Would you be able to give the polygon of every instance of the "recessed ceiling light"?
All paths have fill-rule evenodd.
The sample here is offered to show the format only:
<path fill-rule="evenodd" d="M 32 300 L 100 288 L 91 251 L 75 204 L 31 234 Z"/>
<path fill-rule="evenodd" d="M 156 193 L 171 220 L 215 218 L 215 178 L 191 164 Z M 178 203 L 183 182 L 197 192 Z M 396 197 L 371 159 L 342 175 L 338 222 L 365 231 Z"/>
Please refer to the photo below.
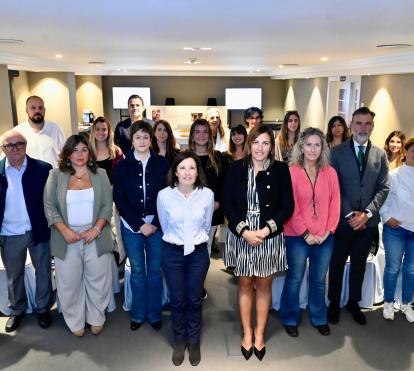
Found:
<path fill-rule="evenodd" d="M 198 58 L 192 58 L 189 60 L 183 62 L 186 64 L 194 65 L 197 64 L 201 64 L 201 62 L 196 59 Z"/>
<path fill-rule="evenodd" d="M 98 67 L 102 66 L 102 65 L 106 63 L 102 61 L 89 61 L 88 64 L 94 65 Z"/>
<path fill-rule="evenodd" d="M 295 67 L 299 65 L 295 63 L 282 63 L 284 64 L 280 64 L 279 67 L 279 68 L 290 67 Z"/>
<path fill-rule="evenodd" d="M 183 50 L 188 51 L 198 51 L 200 50 L 205 51 L 209 51 L 213 49 L 210 47 L 183 47 Z"/>
<path fill-rule="evenodd" d="M 257 72 L 261 72 L 261 70 L 259 69 L 254 70 Z"/>
<path fill-rule="evenodd" d="M 0 38 L 0 43 L 3 44 L 13 44 L 22 43 L 23 41 L 24 40 L 9 38 Z"/>
<path fill-rule="evenodd" d="M 328 57 L 322 57 L 319 59 L 323 62 L 324 62 L 328 61 Z"/>
<path fill-rule="evenodd" d="M 279 68 L 283 69 L 281 68 L 284 68 L 284 66 L 285 65 L 281 64 L 280 63 Z"/>
<path fill-rule="evenodd" d="M 63 55 L 61 54 L 56 54 L 55 57 L 59 59 L 63 58 Z"/>
<path fill-rule="evenodd" d="M 403 43 L 395 43 L 393 44 L 382 44 L 375 46 L 378 48 L 402 48 L 411 47 L 412 45 L 413 44 Z"/>

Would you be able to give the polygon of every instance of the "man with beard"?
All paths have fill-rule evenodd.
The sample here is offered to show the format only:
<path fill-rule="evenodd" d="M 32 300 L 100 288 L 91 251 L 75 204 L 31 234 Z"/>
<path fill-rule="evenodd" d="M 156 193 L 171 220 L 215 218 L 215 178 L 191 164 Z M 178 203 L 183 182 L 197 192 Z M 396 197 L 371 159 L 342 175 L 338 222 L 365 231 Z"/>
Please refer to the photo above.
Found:
<path fill-rule="evenodd" d="M 375 114 L 366 107 L 361 107 L 353 113 L 350 127 L 352 134 L 352 138 L 337 146 L 332 151 L 332 165 L 336 170 L 339 178 L 341 197 L 341 215 L 339 224 L 335 234 L 334 248 L 329 270 L 329 287 L 328 296 L 330 303 L 328 310 L 328 320 L 332 323 L 338 323 L 340 314 L 340 304 L 344 267 L 349 256 L 351 261 L 349 277 L 349 298 L 346 307 L 358 324 L 365 325 L 367 320 L 361 311 L 358 303 L 361 299 L 361 290 L 365 272 L 366 262 L 380 219 L 379 210 L 384 202 L 389 191 L 387 156 L 385 152 L 371 143 L 369 139 L 374 127 L 374 118 Z"/>
<path fill-rule="evenodd" d="M 47 162 L 55 168 L 58 166 L 58 157 L 65 141 L 65 137 L 60 127 L 54 123 L 44 119 L 46 110 L 43 99 L 38 96 L 30 96 L 26 101 L 26 112 L 28 116 L 28 121 L 21 123 L 14 128 L 23 135 L 27 140 L 27 147 L 26 152 L 30 157 Z"/>
<path fill-rule="evenodd" d="M 125 156 L 131 150 L 132 144 L 130 137 L 130 127 L 135 121 L 142 120 L 149 123 L 152 126 L 154 126 L 154 121 L 143 118 L 143 114 L 145 110 L 144 101 L 139 95 L 133 94 L 128 99 L 128 111 L 130 116 L 129 118 L 118 123 L 115 129 L 114 134 L 114 139 L 115 143 L 119 146 L 124 154 Z"/>

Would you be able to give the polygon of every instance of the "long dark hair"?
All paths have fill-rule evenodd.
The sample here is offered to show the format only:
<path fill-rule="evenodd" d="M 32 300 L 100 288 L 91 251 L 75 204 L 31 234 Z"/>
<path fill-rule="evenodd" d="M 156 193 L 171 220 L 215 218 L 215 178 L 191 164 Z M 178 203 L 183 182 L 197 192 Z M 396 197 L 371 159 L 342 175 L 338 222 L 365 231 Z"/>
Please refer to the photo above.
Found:
<path fill-rule="evenodd" d="M 326 141 L 329 145 L 333 140 L 333 136 L 332 131 L 335 121 L 339 121 L 343 128 L 342 141 L 342 142 L 346 141 L 349 137 L 349 130 L 345 120 L 342 116 L 337 115 L 332 117 L 331 118 L 328 123 L 328 125 L 326 137 Z"/>
<path fill-rule="evenodd" d="M 247 139 L 246 149 L 244 161 L 247 162 L 251 161 L 251 147 L 253 143 L 260 135 L 265 133 L 269 135 L 271 146 L 271 150 L 268 156 L 270 160 L 270 166 L 275 160 L 275 142 L 274 135 L 272 130 L 269 126 L 265 125 L 261 125 L 254 128 L 254 129 L 250 131 L 248 136 Z"/>
<path fill-rule="evenodd" d="M 157 127 L 160 125 L 164 126 L 167 132 L 166 151 L 166 158 L 173 160 L 177 153 L 176 144 L 176 140 L 173 133 L 172 129 L 168 121 L 164 120 L 160 120 L 155 123 L 153 130 L 154 128 L 154 135 L 152 139 L 152 147 L 154 151 L 158 154 L 160 151 L 160 149 L 158 145 L 156 135 L 155 135 Z"/>
<path fill-rule="evenodd" d="M 400 150 L 399 155 L 396 162 L 397 166 L 401 166 L 402 165 L 404 160 L 404 156 L 403 149 L 405 144 L 406 138 L 403 132 L 398 130 L 393 130 L 388 136 L 385 141 L 384 149 L 387 155 L 388 160 L 391 161 L 391 153 L 389 147 L 389 143 L 393 137 L 398 137 L 401 141 L 401 146 Z"/>
<path fill-rule="evenodd" d="M 289 149 L 288 132 L 288 123 L 290 116 L 295 115 L 298 119 L 298 125 L 297 129 L 295 133 L 294 144 L 296 143 L 299 137 L 300 129 L 301 125 L 300 118 L 298 111 L 294 110 L 290 111 L 287 111 L 285 115 L 283 123 L 280 132 L 278 139 L 279 137 L 280 148 L 283 154 L 285 152 Z"/>
<path fill-rule="evenodd" d="M 72 154 L 76 146 L 80 143 L 82 143 L 87 146 L 89 154 L 89 158 L 87 164 L 88 169 L 93 173 L 97 173 L 98 166 L 96 162 L 96 156 L 88 138 L 84 135 L 76 134 L 69 137 L 66 141 L 59 156 L 59 169 L 63 172 L 68 172 L 73 176 L 76 172 L 72 166 L 69 158 Z"/>
<path fill-rule="evenodd" d="M 233 154 L 236 152 L 236 147 L 232 139 L 232 136 L 236 134 L 240 134 L 244 136 L 244 146 L 246 146 L 247 136 L 247 131 L 245 127 L 243 125 L 239 124 L 238 126 L 232 127 L 230 131 L 229 146 L 229 151 L 232 155 Z"/>

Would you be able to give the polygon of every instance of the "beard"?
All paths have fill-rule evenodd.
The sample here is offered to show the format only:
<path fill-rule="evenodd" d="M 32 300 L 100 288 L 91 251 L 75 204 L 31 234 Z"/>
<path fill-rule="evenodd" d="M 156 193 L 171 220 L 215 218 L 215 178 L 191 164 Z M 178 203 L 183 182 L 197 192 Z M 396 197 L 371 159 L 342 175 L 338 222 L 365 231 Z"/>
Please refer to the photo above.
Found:
<path fill-rule="evenodd" d="M 31 118 L 30 116 L 29 118 L 32 122 L 36 124 L 40 124 L 43 123 L 44 119 L 44 116 L 42 114 L 38 113 L 34 114 Z"/>
<path fill-rule="evenodd" d="M 363 144 L 364 143 L 369 139 L 370 135 L 371 134 L 357 134 L 353 133 L 353 136 L 357 143 Z"/>

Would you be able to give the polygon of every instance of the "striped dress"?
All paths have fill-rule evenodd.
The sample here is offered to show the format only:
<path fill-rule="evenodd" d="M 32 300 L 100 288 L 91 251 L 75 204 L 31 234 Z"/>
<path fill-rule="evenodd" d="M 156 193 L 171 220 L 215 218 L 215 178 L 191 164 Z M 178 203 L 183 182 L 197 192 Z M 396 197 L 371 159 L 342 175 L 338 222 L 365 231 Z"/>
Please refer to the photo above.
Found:
<path fill-rule="evenodd" d="M 226 266 L 235 268 L 234 273 L 237 276 L 248 276 L 267 277 L 277 272 L 287 270 L 286 254 L 283 233 L 271 238 L 265 239 L 263 243 L 257 246 L 252 246 L 248 244 L 244 238 L 236 236 L 229 229 L 224 254 L 224 262 Z M 249 165 L 248 176 L 247 199 L 248 205 L 247 209 L 246 222 L 249 226 L 251 231 L 260 229 L 260 211 L 258 195 L 256 191 L 256 184 L 253 166 Z"/>

